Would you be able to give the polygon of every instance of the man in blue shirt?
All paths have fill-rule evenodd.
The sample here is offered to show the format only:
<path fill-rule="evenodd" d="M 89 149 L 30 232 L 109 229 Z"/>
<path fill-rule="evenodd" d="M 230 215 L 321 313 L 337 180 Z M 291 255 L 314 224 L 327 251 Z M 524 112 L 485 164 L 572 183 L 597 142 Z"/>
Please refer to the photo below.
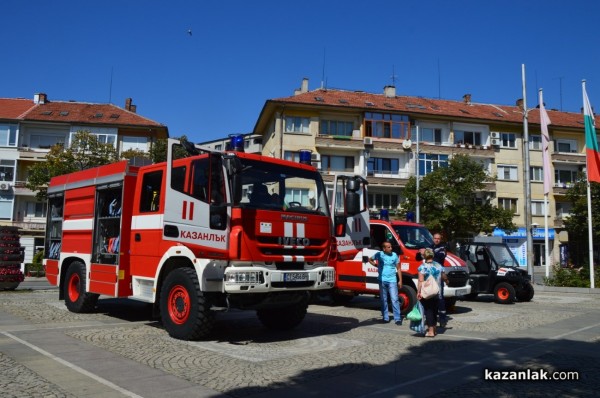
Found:
<path fill-rule="evenodd" d="M 378 252 L 368 260 L 371 265 L 377 265 L 378 269 L 378 274 L 383 322 L 389 323 L 388 298 L 388 294 L 392 302 L 393 314 L 396 325 L 402 325 L 402 320 L 398 295 L 398 289 L 402 287 L 402 282 L 400 270 L 398 269 L 399 259 L 397 254 L 392 251 L 392 245 L 388 240 L 382 243 L 382 250 Z"/>

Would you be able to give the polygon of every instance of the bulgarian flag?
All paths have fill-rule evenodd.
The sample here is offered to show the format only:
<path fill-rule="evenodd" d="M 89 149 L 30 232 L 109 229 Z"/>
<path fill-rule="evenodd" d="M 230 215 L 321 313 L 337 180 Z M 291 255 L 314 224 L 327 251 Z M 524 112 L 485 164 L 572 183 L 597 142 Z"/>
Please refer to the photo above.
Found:
<path fill-rule="evenodd" d="M 600 182 L 600 155 L 597 138 L 596 136 L 595 121 L 591 106 L 585 88 L 585 82 L 584 80 L 582 85 L 583 93 L 584 115 L 587 163 L 587 172 L 588 182 Z"/>

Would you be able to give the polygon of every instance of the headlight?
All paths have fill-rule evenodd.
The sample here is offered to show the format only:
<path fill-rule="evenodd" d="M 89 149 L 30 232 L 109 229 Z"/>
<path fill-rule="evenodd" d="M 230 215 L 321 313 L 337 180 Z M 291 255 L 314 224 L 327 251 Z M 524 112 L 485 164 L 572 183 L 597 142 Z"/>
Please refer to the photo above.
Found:
<path fill-rule="evenodd" d="M 334 281 L 335 270 L 324 270 L 321 278 L 322 282 L 329 282 L 333 283 Z"/>

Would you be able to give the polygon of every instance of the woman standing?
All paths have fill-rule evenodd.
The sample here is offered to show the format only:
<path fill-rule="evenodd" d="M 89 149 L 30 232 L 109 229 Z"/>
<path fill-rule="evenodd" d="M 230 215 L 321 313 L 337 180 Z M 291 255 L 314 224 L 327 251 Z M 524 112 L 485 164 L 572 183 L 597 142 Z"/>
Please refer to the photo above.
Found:
<path fill-rule="evenodd" d="M 421 294 L 421 290 L 424 282 L 430 275 L 434 278 L 440 287 L 443 279 L 447 283 L 447 277 L 442 270 L 442 266 L 433 260 L 434 256 L 434 251 L 429 248 L 423 252 L 424 262 L 418 269 L 418 288 L 417 297 L 423 306 L 425 313 L 425 323 L 427 327 L 426 337 L 434 337 L 436 334 L 436 329 L 439 299 L 439 294 L 427 299 L 423 298 Z"/>

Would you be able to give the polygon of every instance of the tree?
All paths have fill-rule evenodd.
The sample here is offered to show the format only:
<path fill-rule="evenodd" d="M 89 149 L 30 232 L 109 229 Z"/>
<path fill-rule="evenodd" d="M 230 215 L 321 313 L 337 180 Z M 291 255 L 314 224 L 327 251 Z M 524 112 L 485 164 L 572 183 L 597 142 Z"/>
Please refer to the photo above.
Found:
<path fill-rule="evenodd" d="M 424 176 L 420 181 L 419 194 L 421 222 L 431 230 L 442 233 L 448 241 L 454 241 L 458 239 L 470 237 L 481 232 L 490 233 L 494 225 L 508 232 L 514 231 L 516 227 L 513 222 L 513 211 L 498 208 L 485 199 L 481 201 L 476 200 L 478 192 L 482 191 L 487 183 L 495 180 L 488 176 L 480 163 L 464 155 L 457 155 L 448 161 L 448 167 L 440 167 Z M 411 177 L 405 189 L 406 202 L 404 208 L 413 210 L 416 206 L 416 177 Z"/>
<path fill-rule="evenodd" d="M 572 203 L 572 207 L 569 218 L 565 219 L 565 226 L 567 230 L 569 238 L 569 255 L 572 262 L 580 266 L 589 265 L 589 247 L 588 224 L 587 189 L 587 178 L 584 173 L 580 173 L 577 180 L 573 186 L 567 190 L 566 195 L 567 199 Z M 590 187 L 592 214 L 592 238 L 595 245 L 600 244 L 600 183 L 591 182 Z"/>
<path fill-rule="evenodd" d="M 47 187 L 52 177 L 64 174 L 82 170 L 114 162 L 118 160 L 117 152 L 113 144 L 102 143 L 98 141 L 97 137 L 88 131 L 78 131 L 74 136 L 70 146 L 66 147 L 62 144 L 54 145 L 46 156 L 46 161 L 38 163 L 30 167 L 26 187 L 34 191 L 37 191 L 36 196 L 38 200 L 45 200 L 47 195 Z"/>

